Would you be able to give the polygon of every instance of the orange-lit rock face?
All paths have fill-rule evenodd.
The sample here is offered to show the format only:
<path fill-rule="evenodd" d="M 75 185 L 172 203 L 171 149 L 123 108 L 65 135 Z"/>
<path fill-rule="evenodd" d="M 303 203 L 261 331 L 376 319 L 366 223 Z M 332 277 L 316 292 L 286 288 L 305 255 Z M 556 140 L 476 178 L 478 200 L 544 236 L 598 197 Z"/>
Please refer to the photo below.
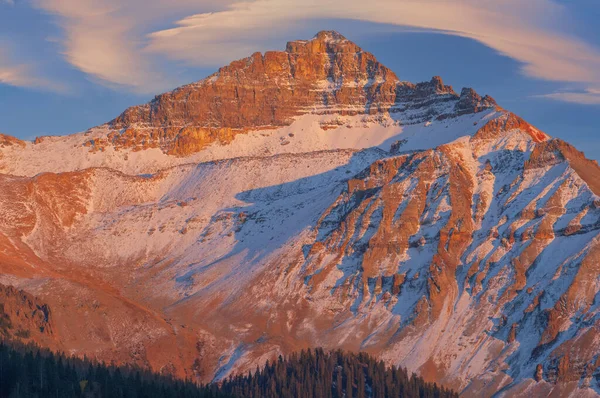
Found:
<path fill-rule="evenodd" d="M 285 52 L 270 51 L 264 54 L 256 53 L 245 59 L 233 62 L 205 80 L 156 97 L 150 104 L 128 109 L 111 123 L 118 128 L 134 125 L 153 127 L 162 127 L 233 128 L 242 129 L 260 126 L 281 125 L 288 123 L 291 117 L 307 111 L 306 107 L 319 106 L 335 106 L 348 107 L 356 105 L 354 112 L 364 112 L 367 101 L 376 109 L 380 106 L 389 107 L 394 101 L 398 80 L 394 73 L 379 63 L 372 54 L 365 52 L 353 43 L 335 33 L 323 32 L 310 41 L 289 42 Z"/>
<path fill-rule="evenodd" d="M 313 40 L 290 42 L 284 52 L 267 52 L 234 62 L 209 78 L 159 96 L 149 104 L 128 109 L 105 129 L 67 137 L 44 137 L 31 144 L 0 135 L 1 167 L 15 175 L 0 174 L 0 284 L 0 301 L 21 329 L 44 328 L 44 333 L 32 332 L 30 339 L 59 350 L 137 365 L 205 382 L 250 370 L 280 354 L 316 346 L 366 351 L 473 396 L 489 396 L 499 390 L 527 396 L 531 384 L 546 394 L 562 390 L 567 382 L 600 390 L 595 378 L 599 368 L 598 296 L 599 167 L 568 144 L 552 139 L 517 116 L 498 107 L 494 100 L 466 88 L 458 95 L 438 77 L 420 84 L 402 82 L 369 54 L 334 32 L 321 32 Z M 15 298 L 31 312 L 46 304 L 51 316 L 17 317 Z M 220 150 L 213 158 L 198 158 L 210 144 Z M 361 146 L 335 146 L 349 136 Z M 31 166 L 19 161 L 29 154 Z M 294 152 L 277 151 L 297 145 Z"/>
<path fill-rule="evenodd" d="M 534 144 L 542 137 L 523 122 L 513 124 L 514 116 L 507 118 L 490 122 L 470 140 L 446 145 L 433 150 L 384 159 L 375 163 L 349 182 L 346 190 L 325 213 L 317 226 L 317 237 L 302 264 L 304 278 L 314 302 L 327 301 L 329 306 L 349 309 L 359 318 L 386 309 L 389 330 L 369 345 L 374 352 L 384 348 L 391 354 L 383 356 L 412 364 L 425 374 L 436 368 L 432 378 L 463 388 L 451 375 L 467 363 L 485 351 L 501 363 L 508 358 L 499 348 L 517 344 L 520 348 L 511 355 L 545 359 L 540 372 L 532 363 L 530 374 L 553 382 L 579 379 L 597 367 L 593 355 L 583 354 L 583 338 L 566 344 L 555 343 L 558 335 L 572 329 L 578 313 L 582 323 L 593 315 L 591 297 L 600 292 L 595 265 L 597 226 L 583 228 L 580 224 L 594 206 L 593 194 L 583 180 L 568 167 L 565 158 L 554 158 L 550 164 L 542 164 L 537 160 L 555 144 L 540 144 L 529 156 L 525 151 L 503 149 L 521 145 L 523 139 Z M 462 346 L 459 340 L 466 336 L 477 348 Z M 432 336 L 414 342 L 411 327 L 421 336 Z M 567 283 L 559 281 L 565 272 L 575 276 Z M 484 141 L 495 151 L 480 153 Z M 411 357 L 414 344 L 422 359 Z M 540 307 L 540 303 L 556 302 L 553 308 Z M 578 324 L 589 335 L 595 328 Z M 549 298 L 549 290 L 559 293 Z M 573 241 L 569 249 L 561 248 Z M 566 225 L 578 227 L 576 231 Z"/>
<path fill-rule="evenodd" d="M 181 155 L 192 153 L 215 141 L 226 143 L 237 133 L 262 126 L 279 126 L 289 124 L 293 117 L 320 108 L 322 112 L 339 107 L 342 114 L 373 113 L 387 109 L 394 104 L 399 81 L 394 73 L 379 63 L 373 56 L 335 32 L 321 32 L 313 40 L 290 42 L 284 52 L 271 51 L 264 54 L 256 53 L 245 59 L 233 62 L 205 80 L 158 96 L 149 104 L 130 108 L 110 123 L 113 128 L 125 129 L 124 133 L 116 133 L 108 138 L 118 146 L 140 145 L 145 146 L 157 145 L 172 154 Z"/>
<path fill-rule="evenodd" d="M 475 140 L 480 139 L 484 140 L 498 138 L 502 133 L 502 132 L 514 130 L 519 130 L 528 134 L 536 142 L 542 142 L 549 138 L 547 135 L 531 126 L 521 118 L 509 112 L 505 117 L 494 119 L 481 128 L 473 138 Z"/>
<path fill-rule="evenodd" d="M 22 141 L 14 137 L 2 134 L 0 134 L 0 147 L 5 147 L 9 146 L 16 145 L 23 147 L 25 146 L 25 142 Z"/>
<path fill-rule="evenodd" d="M 50 308 L 44 303 L 26 292 L 18 290 L 11 286 L 0 285 L 0 335 L 3 338 L 26 341 L 32 341 L 57 348 L 53 340 L 53 321 Z"/>
<path fill-rule="evenodd" d="M 314 274 L 310 279 L 309 285 L 312 290 L 328 292 L 334 284 L 335 295 L 360 300 L 364 303 L 378 300 L 383 293 L 393 294 L 395 300 L 399 300 L 398 290 L 404 291 L 404 284 L 408 283 L 427 292 L 424 299 L 430 309 L 430 321 L 440 316 L 446 301 L 454 301 L 457 297 L 457 288 L 454 274 L 461 263 L 460 259 L 470 242 L 474 227 L 470 210 L 473 197 L 472 171 L 465 167 L 462 153 L 456 153 L 452 145 L 438 150 L 386 159 L 375 163 L 357 179 L 349 181 L 347 191 L 324 216 L 318 225 L 319 233 L 327 236 L 315 244 L 307 259 L 307 270 Z M 429 258 L 419 270 L 412 267 L 411 260 L 416 254 L 429 252 Z M 427 231 L 422 225 L 435 225 L 437 230 Z M 340 223 L 339 227 L 331 229 L 336 222 Z M 329 259 L 328 263 L 322 263 L 323 259 Z"/>
<path fill-rule="evenodd" d="M 104 140 L 88 142 L 95 151 L 107 146 L 143 148 L 157 147 L 172 155 L 183 156 L 199 151 L 214 142 L 229 143 L 235 135 L 266 126 L 281 126 L 289 124 L 296 116 L 308 113 L 336 113 L 341 115 L 378 114 L 413 107 L 429 106 L 437 101 L 456 101 L 454 112 L 437 115 L 442 119 L 452 116 L 478 112 L 495 107 L 495 101 L 489 97 L 482 98 L 471 89 L 465 89 L 459 97 L 450 86 L 445 86 L 440 77 L 435 77 L 429 82 L 416 85 L 400 81 L 394 73 L 377 61 L 371 53 L 365 51 L 336 32 L 320 32 L 312 40 L 288 42 L 285 52 L 269 51 L 264 54 L 256 53 L 247 58 L 233 62 L 207 79 L 158 96 L 148 104 L 129 108 L 109 124 L 115 130 Z"/>

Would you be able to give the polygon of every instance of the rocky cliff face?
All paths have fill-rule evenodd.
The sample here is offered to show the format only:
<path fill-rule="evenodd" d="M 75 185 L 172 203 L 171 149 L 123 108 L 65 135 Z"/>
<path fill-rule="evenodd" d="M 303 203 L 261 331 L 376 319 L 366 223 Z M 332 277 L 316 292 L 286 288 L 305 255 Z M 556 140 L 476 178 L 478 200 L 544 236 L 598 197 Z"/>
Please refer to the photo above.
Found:
<path fill-rule="evenodd" d="M 317 223 L 315 240 L 307 249 L 301 272 L 313 301 L 328 304 L 342 313 L 348 308 L 358 320 L 380 310 L 386 312 L 386 330 L 380 338 L 366 337 L 363 345 L 386 346 L 385 357 L 392 361 L 400 358 L 431 377 L 453 385 L 453 375 L 478 372 L 470 367 L 482 355 L 497 358 L 488 363 L 483 378 L 489 380 L 500 371 L 515 379 L 533 377 L 538 365 L 548 381 L 564 380 L 589 387 L 599 347 L 587 339 L 589 350 L 575 342 L 584 334 L 590 339 L 596 324 L 594 297 L 597 293 L 596 278 L 598 218 L 594 194 L 587 183 L 569 166 L 566 157 L 571 148 L 558 140 L 535 144 L 536 137 L 522 130 L 496 130 L 493 138 L 483 138 L 485 127 L 469 139 L 423 151 L 380 160 L 348 182 L 347 187 Z M 454 385 L 468 394 L 491 394 L 467 383 Z M 507 392 L 512 391 L 510 383 L 505 382 Z M 420 358 L 411 357 L 416 350 Z M 593 174 L 600 172 L 596 164 Z"/>
<path fill-rule="evenodd" d="M 452 115 L 477 112 L 494 107 L 496 103 L 489 97 L 482 98 L 471 89 L 465 89 L 459 96 L 437 76 L 428 83 L 413 84 L 400 81 L 394 73 L 376 60 L 374 56 L 336 32 L 322 31 L 311 40 L 288 42 L 285 52 L 271 51 L 264 54 L 258 53 L 222 68 L 215 74 L 201 81 L 158 96 L 148 104 L 132 107 L 108 124 L 112 130 L 105 141 L 89 143 L 94 148 L 112 145 L 119 147 L 157 147 L 170 154 L 184 156 L 202 149 L 213 142 L 229 143 L 235 135 L 254 129 L 289 125 L 296 116 L 308 113 L 333 113 L 342 115 L 373 114 L 398 110 L 405 106 L 433 109 L 431 103 L 448 100 L 458 100 L 453 113 L 433 116 L 448 117 Z"/>
<path fill-rule="evenodd" d="M 400 82 L 394 73 L 377 61 L 373 55 L 365 51 L 336 32 L 321 32 L 311 40 L 288 42 L 285 51 L 271 51 L 264 54 L 256 53 L 247 58 L 233 62 L 213 75 L 201 81 L 158 96 L 148 104 L 130 108 L 110 123 L 110 127 L 116 130 L 107 138 L 115 145 L 157 146 L 171 154 L 184 155 L 198 151 L 214 141 L 229 143 L 235 135 L 251 129 L 286 125 L 291 123 L 293 117 L 318 109 L 325 112 L 335 109 L 344 114 L 373 113 L 388 109 L 394 104 Z"/>
<path fill-rule="evenodd" d="M 571 394 L 592 396 L 599 392 L 598 239 L 600 224 L 600 168 L 569 144 L 553 139 L 515 115 L 499 107 L 493 99 L 464 88 L 459 95 L 438 77 L 419 85 L 401 81 L 370 54 L 335 32 L 321 32 L 311 40 L 288 43 L 285 51 L 261 53 L 233 63 L 204 80 L 161 95 L 148 104 L 131 108 L 108 124 L 73 136 L 44 138 L 31 143 L 0 136 L 0 282 L 34 293 L 52 309 L 52 336 L 48 346 L 204 381 L 218 380 L 233 372 L 249 370 L 275 356 L 311 346 L 364 350 L 464 392 L 465 396 Z M 28 328 L 39 328 L 36 314 Z"/>

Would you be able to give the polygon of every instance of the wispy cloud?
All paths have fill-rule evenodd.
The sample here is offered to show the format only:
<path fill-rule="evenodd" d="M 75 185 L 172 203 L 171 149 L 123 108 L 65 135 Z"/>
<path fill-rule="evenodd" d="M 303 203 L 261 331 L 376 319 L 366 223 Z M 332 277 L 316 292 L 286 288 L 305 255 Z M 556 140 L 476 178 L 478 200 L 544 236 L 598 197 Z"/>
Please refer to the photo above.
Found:
<path fill-rule="evenodd" d="M 155 89 L 153 82 L 160 81 L 161 77 L 153 73 L 151 67 L 138 55 L 139 51 L 135 43 L 134 24 L 120 14 L 120 9 L 116 3 L 87 0 L 36 0 L 35 5 L 49 13 L 56 15 L 64 33 L 62 44 L 65 58 L 68 62 L 94 79 L 102 81 L 115 86 L 124 86 L 131 90 L 141 91 Z"/>
<path fill-rule="evenodd" d="M 220 12 L 198 14 L 179 20 L 174 28 L 158 31 L 151 34 L 147 50 L 164 54 L 175 59 L 198 65 L 221 63 L 233 57 L 243 56 L 249 41 L 265 40 L 275 34 L 283 34 L 293 22 L 318 18 L 359 20 L 385 24 L 406 26 L 439 31 L 476 40 L 523 64 L 522 69 L 526 75 L 546 80 L 589 84 L 600 83 L 600 51 L 587 43 L 556 30 L 554 22 L 563 19 L 567 13 L 566 9 L 549 0 L 452 0 L 381 0 L 372 2 L 367 8 L 362 0 L 306 0 L 300 3 L 292 0 L 259 0 L 251 2 L 239 2 Z"/>
<path fill-rule="evenodd" d="M 33 65 L 17 61 L 13 58 L 8 50 L 0 45 L 0 84 L 10 85 L 16 87 L 21 87 L 38 89 L 63 93 L 67 91 L 65 86 L 52 80 L 42 76 Z M 0 41 L 0 44 L 6 45 L 6 41 Z"/>
<path fill-rule="evenodd" d="M 544 98 L 561 101 L 580 104 L 589 105 L 600 105 L 600 90 L 588 89 L 587 90 L 578 92 L 571 91 L 569 92 L 559 92 L 541 95 L 535 96 L 539 98 Z"/>
<path fill-rule="evenodd" d="M 20 87 L 31 87 L 36 86 L 34 78 L 28 72 L 26 67 L 22 65 L 5 65 L 0 65 L 0 83 Z"/>
<path fill-rule="evenodd" d="M 325 19 L 354 20 L 431 30 L 472 39 L 522 63 L 522 72 L 529 76 L 552 81 L 576 83 L 586 88 L 600 86 L 600 50 L 558 29 L 568 12 L 567 8 L 549 0 L 374 0 L 366 7 L 363 0 L 249 0 L 245 1 L 175 0 L 38 0 L 33 0 L 34 5 L 56 16 L 64 34 L 62 41 L 65 57 L 72 65 L 101 82 L 134 91 L 151 92 L 170 86 L 169 73 L 156 66 L 165 58 L 196 66 L 217 66 L 247 55 L 273 41 L 274 37 L 286 37 L 290 31 L 306 21 Z M 584 101 L 595 95 L 586 91 L 577 96 L 550 94 L 549 98 Z M 157 25 L 172 24 L 173 28 L 151 31 Z"/>
<path fill-rule="evenodd" d="M 155 59 L 143 53 L 145 42 L 145 29 L 154 23 L 161 22 L 176 14 L 205 9 L 202 5 L 207 1 L 181 0 L 164 1 L 156 0 L 132 0 L 125 2 L 118 0 L 34 0 L 34 6 L 57 17 L 57 22 L 62 28 L 64 35 L 61 42 L 66 60 L 75 67 L 88 75 L 93 79 L 110 86 L 137 92 L 150 93 L 171 86 L 170 75 L 161 71 Z"/>

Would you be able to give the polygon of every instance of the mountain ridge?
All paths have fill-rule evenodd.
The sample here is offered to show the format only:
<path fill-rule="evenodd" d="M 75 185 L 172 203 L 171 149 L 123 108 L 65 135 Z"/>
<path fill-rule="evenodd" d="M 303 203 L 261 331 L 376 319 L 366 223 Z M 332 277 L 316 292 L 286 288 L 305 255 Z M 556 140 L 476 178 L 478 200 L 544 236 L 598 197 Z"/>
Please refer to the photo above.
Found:
<path fill-rule="evenodd" d="M 460 114 L 477 112 L 496 106 L 495 101 L 490 96 L 480 97 L 473 89 L 464 88 L 459 96 L 437 76 L 429 82 L 414 84 L 400 81 L 392 71 L 378 62 L 374 56 L 336 32 L 322 30 L 310 40 L 289 42 L 284 52 L 269 51 L 264 54 L 255 53 L 250 57 L 233 62 L 207 78 L 157 96 L 149 103 L 129 108 L 107 124 L 111 129 L 106 143 L 120 146 L 139 145 L 143 148 L 158 145 L 162 150 L 174 155 L 188 155 L 215 141 L 229 143 L 235 135 L 250 129 L 288 125 L 294 117 L 306 112 L 338 107 L 335 112 L 341 114 L 374 114 L 393 110 L 408 101 L 414 108 L 416 99 L 423 102 L 419 106 L 429 106 L 431 101 L 458 99 L 454 112 Z M 451 113 L 437 116 L 450 117 Z M 433 95 L 440 99 L 428 99 Z M 94 140 L 91 147 L 98 145 Z"/>
<path fill-rule="evenodd" d="M 405 82 L 338 33 L 320 32 L 313 40 L 290 42 L 286 52 L 268 52 L 237 61 L 211 77 L 157 97 L 155 104 L 133 107 L 109 123 L 76 135 L 44 138 L 32 143 L 0 138 L 0 282 L 40 295 L 53 309 L 53 338 L 72 352 L 144 367 L 206 382 L 251 369 L 278 355 L 313 346 L 365 351 L 469 395 L 598 394 L 597 361 L 600 350 L 597 266 L 600 223 L 599 166 L 564 141 L 552 138 L 469 88 L 459 94 L 437 77 L 419 85 Z"/>

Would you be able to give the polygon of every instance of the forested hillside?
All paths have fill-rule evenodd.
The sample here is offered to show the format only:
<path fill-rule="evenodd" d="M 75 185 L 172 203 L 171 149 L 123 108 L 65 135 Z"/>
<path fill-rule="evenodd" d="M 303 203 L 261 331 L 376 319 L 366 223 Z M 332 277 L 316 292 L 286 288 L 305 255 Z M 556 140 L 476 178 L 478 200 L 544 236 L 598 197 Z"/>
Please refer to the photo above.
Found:
<path fill-rule="evenodd" d="M 220 391 L 239 397 L 267 397 L 271 398 L 282 397 L 302 397 L 361 398 L 372 397 L 376 398 L 393 397 L 449 398 L 459 396 L 455 392 L 425 381 L 414 374 L 410 375 L 405 369 L 385 366 L 385 364 L 364 353 L 355 354 L 338 351 L 328 353 L 319 348 L 294 354 L 285 359 L 281 357 L 273 363 L 267 363 L 264 368 L 246 376 L 241 375 L 230 379 L 222 384 Z"/>
<path fill-rule="evenodd" d="M 389 368 L 366 354 L 352 354 L 339 351 L 328 353 L 321 349 L 303 351 L 270 363 L 250 374 L 230 378 L 221 384 L 200 385 L 129 367 L 119 367 L 55 354 L 32 345 L 0 343 L 0 397 L 110 397 L 287 397 L 375 397 L 407 397 L 434 398 L 457 397 L 456 393 L 429 383 L 414 375 L 410 375 L 403 369 Z"/>

